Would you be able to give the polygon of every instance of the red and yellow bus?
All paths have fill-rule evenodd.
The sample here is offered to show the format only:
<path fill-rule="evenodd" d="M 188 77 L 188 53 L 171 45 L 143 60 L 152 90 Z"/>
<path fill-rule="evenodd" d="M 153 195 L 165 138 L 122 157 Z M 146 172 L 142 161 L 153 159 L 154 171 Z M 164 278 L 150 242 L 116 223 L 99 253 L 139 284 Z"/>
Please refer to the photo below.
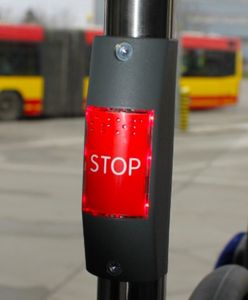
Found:
<path fill-rule="evenodd" d="M 20 118 L 22 116 L 35 117 L 44 115 L 49 116 L 72 116 L 82 114 L 82 101 L 85 96 L 87 88 L 87 79 L 83 85 L 83 78 L 88 78 L 89 74 L 89 59 L 91 46 L 94 36 L 100 34 L 99 30 L 78 31 L 60 30 L 46 30 L 39 26 L 31 25 L 12 25 L 0 24 L 0 120 L 11 120 Z"/>
<path fill-rule="evenodd" d="M 41 114 L 43 110 L 44 86 L 44 79 L 41 74 L 40 57 L 40 49 L 39 45 L 44 41 L 44 30 L 37 26 L 20 26 L 0 25 L 0 119 L 14 119 L 19 117 L 22 113 L 27 116 L 37 116 Z"/>
<path fill-rule="evenodd" d="M 237 103 L 239 96 L 240 83 L 242 76 L 242 65 L 241 42 L 239 38 L 233 37 L 228 37 L 216 35 L 206 35 L 195 33 L 188 33 L 183 35 L 181 39 L 182 51 L 182 62 L 181 66 L 182 70 L 181 85 L 182 87 L 186 86 L 190 89 L 191 99 L 191 109 L 199 109 L 219 107 L 229 105 L 233 105 Z"/>

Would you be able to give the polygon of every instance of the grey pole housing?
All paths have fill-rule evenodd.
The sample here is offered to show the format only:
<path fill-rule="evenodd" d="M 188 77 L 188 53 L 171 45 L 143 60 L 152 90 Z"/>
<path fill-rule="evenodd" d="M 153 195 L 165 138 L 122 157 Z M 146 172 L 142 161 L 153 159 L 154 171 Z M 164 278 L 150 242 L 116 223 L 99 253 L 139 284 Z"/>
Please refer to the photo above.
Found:
<path fill-rule="evenodd" d="M 83 204 L 83 221 L 85 244 L 86 266 L 88 271 L 99 278 L 99 287 L 98 300 L 121 300 L 125 298 L 122 292 L 117 298 L 116 293 L 110 293 L 111 289 L 116 291 L 116 282 L 129 284 L 128 300 L 162 300 L 164 296 L 164 279 L 168 269 L 168 249 L 173 151 L 175 90 L 177 53 L 177 41 L 172 39 L 173 25 L 173 0 L 106 0 L 105 5 L 106 16 L 105 27 L 105 36 L 96 38 L 93 47 L 90 76 L 90 84 L 87 105 L 101 108 L 124 109 L 128 111 L 143 110 L 154 111 L 154 124 L 152 136 L 152 161 L 149 188 L 150 206 L 148 218 L 115 218 L 93 215 L 86 212 Z M 146 288 L 148 292 L 146 297 L 142 292 Z M 84 179 L 84 188 L 87 184 L 87 179 Z M 88 129 L 86 121 L 86 135 Z"/>

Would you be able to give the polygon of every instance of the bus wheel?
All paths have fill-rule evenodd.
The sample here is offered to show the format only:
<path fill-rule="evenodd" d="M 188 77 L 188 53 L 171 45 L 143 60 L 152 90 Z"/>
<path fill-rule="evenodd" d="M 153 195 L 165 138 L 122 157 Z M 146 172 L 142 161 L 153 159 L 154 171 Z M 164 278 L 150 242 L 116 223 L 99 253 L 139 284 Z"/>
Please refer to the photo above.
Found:
<path fill-rule="evenodd" d="M 17 93 L 13 92 L 3 92 L 1 93 L 0 94 L 0 120 L 8 121 L 15 120 L 19 119 L 22 115 L 22 111 L 23 107 L 21 98 L 20 97 Z"/>
<path fill-rule="evenodd" d="M 204 278 L 195 290 L 189 300 L 248 300 L 248 272 L 245 268 L 235 265 L 228 265 L 217 269 Z"/>

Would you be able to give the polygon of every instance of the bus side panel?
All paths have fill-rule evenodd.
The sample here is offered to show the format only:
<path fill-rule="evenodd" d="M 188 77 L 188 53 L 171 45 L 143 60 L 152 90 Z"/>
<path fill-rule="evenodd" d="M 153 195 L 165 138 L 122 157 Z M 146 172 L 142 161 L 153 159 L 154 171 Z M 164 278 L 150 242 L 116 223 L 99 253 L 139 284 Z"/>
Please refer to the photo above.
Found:
<path fill-rule="evenodd" d="M 85 71 L 85 56 L 84 52 L 86 47 L 82 31 L 58 31 L 48 30 L 46 34 L 45 42 L 43 48 L 43 72 L 45 79 L 45 89 L 44 112 L 46 116 L 74 116 L 82 114 L 82 104 L 83 86 L 82 81 Z"/>
<path fill-rule="evenodd" d="M 243 76 L 243 55 L 242 51 L 237 51 L 236 58 L 236 75 L 239 80 L 241 80 Z"/>
<path fill-rule="evenodd" d="M 84 76 L 83 81 L 83 103 L 82 108 L 84 113 L 86 108 L 87 102 L 88 93 L 89 87 L 89 83 L 90 79 L 89 76 Z"/>
<path fill-rule="evenodd" d="M 207 78 L 201 77 L 183 77 L 181 80 L 181 85 L 182 87 L 186 86 L 190 88 L 191 101 L 190 108 L 192 109 L 211 108 L 228 105 L 232 105 L 237 103 L 239 93 L 240 79 L 235 76 L 228 76 L 226 77 Z"/>
<path fill-rule="evenodd" d="M 86 45 L 83 33 L 82 31 L 73 31 L 70 35 L 69 59 L 68 64 L 68 84 L 67 97 L 69 106 L 68 114 L 73 116 L 82 115 L 83 109 L 82 105 L 83 103 L 83 84 L 82 80 L 86 73 L 87 55 L 86 51 L 87 51 Z"/>
<path fill-rule="evenodd" d="M 40 76 L 1 76 L 0 85 L 0 91 L 13 91 L 19 94 L 23 102 L 23 112 L 24 116 L 33 116 L 33 117 L 42 115 L 43 111 L 44 84 L 44 79 Z"/>
<path fill-rule="evenodd" d="M 61 116 L 65 116 L 67 109 L 67 96 L 68 74 L 68 67 L 69 45 L 70 41 L 69 37 L 69 33 L 65 31 L 50 30 L 46 31 L 45 40 L 42 51 L 42 72 L 44 76 L 45 80 L 44 115 L 52 117 Z"/>

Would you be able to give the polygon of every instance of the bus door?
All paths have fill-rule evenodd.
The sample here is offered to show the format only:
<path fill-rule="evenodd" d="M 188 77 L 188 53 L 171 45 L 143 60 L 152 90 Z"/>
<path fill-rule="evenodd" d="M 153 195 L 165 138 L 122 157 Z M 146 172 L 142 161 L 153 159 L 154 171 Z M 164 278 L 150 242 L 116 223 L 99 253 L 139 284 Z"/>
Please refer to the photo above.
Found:
<path fill-rule="evenodd" d="M 67 68 L 69 36 L 67 32 L 61 31 L 47 31 L 46 34 L 45 42 L 43 46 L 43 60 L 42 64 L 43 70 L 42 69 L 45 79 L 45 87 L 44 110 L 44 114 L 47 116 L 59 116 L 63 115 L 66 107 L 67 74 L 68 70 Z"/>

